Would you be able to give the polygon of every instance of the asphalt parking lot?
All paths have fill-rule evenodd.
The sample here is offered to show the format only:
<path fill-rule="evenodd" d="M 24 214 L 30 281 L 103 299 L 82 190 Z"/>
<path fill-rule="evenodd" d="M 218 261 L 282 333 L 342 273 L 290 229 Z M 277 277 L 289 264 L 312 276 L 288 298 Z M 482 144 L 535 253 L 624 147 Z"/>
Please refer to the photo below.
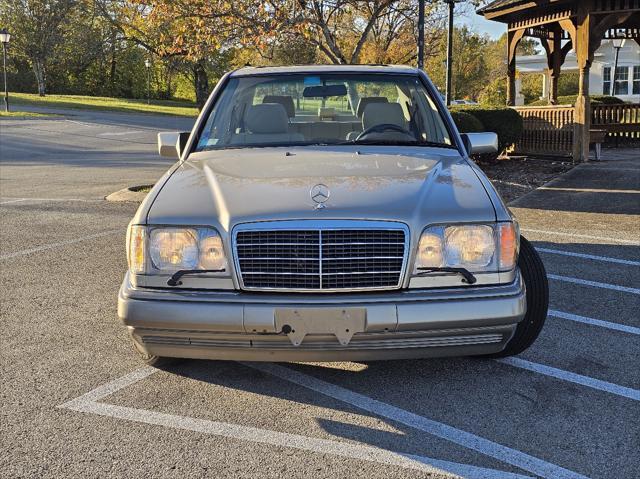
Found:
<path fill-rule="evenodd" d="M 538 342 L 521 356 L 501 361 L 464 358 L 373 363 L 263 364 L 186 361 L 165 372 L 141 365 L 116 314 L 116 296 L 126 265 L 124 250 L 125 228 L 138 205 L 103 201 L 104 196 L 128 185 L 153 183 L 171 164 L 156 155 L 155 135 L 158 130 L 188 129 L 192 120 L 169 117 L 77 112 L 64 118 L 24 120 L 0 119 L 0 307 L 1 318 L 0 477 L 380 477 L 451 477 L 640 478 L 640 151 L 626 151 L 614 160 L 580 166 L 560 180 L 513 203 L 522 231 L 539 249 L 547 267 L 551 290 L 550 316 Z"/>

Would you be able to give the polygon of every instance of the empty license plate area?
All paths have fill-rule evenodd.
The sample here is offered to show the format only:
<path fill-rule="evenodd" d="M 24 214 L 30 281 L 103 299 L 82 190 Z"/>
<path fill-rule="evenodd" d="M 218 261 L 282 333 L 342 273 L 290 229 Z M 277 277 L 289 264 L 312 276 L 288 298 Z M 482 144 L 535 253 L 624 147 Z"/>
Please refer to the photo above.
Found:
<path fill-rule="evenodd" d="M 294 346 L 299 346 L 307 334 L 311 335 L 316 334 L 321 335 L 334 334 L 341 345 L 348 345 L 354 333 L 364 332 L 366 320 L 366 308 L 282 308 L 275 311 L 276 330 L 285 332 Z"/>

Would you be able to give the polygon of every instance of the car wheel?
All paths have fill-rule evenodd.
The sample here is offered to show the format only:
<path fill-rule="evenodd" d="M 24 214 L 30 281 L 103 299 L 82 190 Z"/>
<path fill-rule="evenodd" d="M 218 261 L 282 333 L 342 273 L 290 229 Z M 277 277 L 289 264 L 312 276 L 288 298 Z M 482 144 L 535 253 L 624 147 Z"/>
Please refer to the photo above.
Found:
<path fill-rule="evenodd" d="M 131 339 L 135 350 L 138 355 L 143 362 L 148 365 L 159 369 L 163 369 L 169 366 L 173 365 L 179 361 L 175 358 L 163 357 L 150 354 L 145 348 L 141 346 L 139 342 L 131 335 Z"/>
<path fill-rule="evenodd" d="M 548 281 L 545 268 L 541 259 L 531 243 L 522 236 L 520 242 L 520 251 L 518 263 L 525 284 L 527 309 L 524 319 L 519 323 L 513 336 L 503 351 L 490 356 L 493 357 L 502 357 L 516 355 L 524 351 L 532 345 L 541 331 L 547 316 L 549 297 Z"/>

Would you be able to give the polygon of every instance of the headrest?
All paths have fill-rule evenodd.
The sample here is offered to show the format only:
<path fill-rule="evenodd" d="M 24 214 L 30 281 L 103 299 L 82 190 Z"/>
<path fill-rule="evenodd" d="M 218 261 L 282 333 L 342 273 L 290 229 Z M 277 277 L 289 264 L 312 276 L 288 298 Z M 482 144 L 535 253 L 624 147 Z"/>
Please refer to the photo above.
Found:
<path fill-rule="evenodd" d="M 263 99 L 262 103 L 277 103 L 282 104 L 289 118 L 295 117 L 295 107 L 293 99 L 291 96 L 281 95 L 266 95 Z"/>
<path fill-rule="evenodd" d="M 356 112 L 357 117 L 362 118 L 363 113 L 365 109 L 369 104 L 376 103 L 388 103 L 388 99 L 385 97 L 363 97 L 359 100 Z"/>
<path fill-rule="evenodd" d="M 258 134 L 277 134 L 288 133 L 288 118 L 284 106 L 278 103 L 265 103 L 250 106 L 245 115 L 245 126 L 250 132 Z"/>
<path fill-rule="evenodd" d="M 336 109 L 332 107 L 319 107 L 318 112 L 318 116 L 320 120 L 327 119 L 329 120 L 333 120 L 336 116 Z"/>
<path fill-rule="evenodd" d="M 375 125 L 384 124 L 392 124 L 400 126 L 404 128 L 406 123 L 403 111 L 401 105 L 397 103 L 372 103 L 365 108 L 362 119 L 363 127 L 365 130 Z"/>

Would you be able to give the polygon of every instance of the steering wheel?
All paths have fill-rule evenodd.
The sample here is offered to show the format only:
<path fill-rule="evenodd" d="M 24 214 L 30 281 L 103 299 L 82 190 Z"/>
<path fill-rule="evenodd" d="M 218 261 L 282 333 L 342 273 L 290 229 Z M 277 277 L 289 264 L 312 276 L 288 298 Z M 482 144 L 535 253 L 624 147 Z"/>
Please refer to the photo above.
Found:
<path fill-rule="evenodd" d="M 412 136 L 410 132 L 404 128 L 398 125 L 389 123 L 380 124 L 374 125 L 366 129 L 362 132 L 356 137 L 355 141 L 357 141 L 372 133 L 381 133 L 387 131 L 393 131 L 401 133 Z"/>

